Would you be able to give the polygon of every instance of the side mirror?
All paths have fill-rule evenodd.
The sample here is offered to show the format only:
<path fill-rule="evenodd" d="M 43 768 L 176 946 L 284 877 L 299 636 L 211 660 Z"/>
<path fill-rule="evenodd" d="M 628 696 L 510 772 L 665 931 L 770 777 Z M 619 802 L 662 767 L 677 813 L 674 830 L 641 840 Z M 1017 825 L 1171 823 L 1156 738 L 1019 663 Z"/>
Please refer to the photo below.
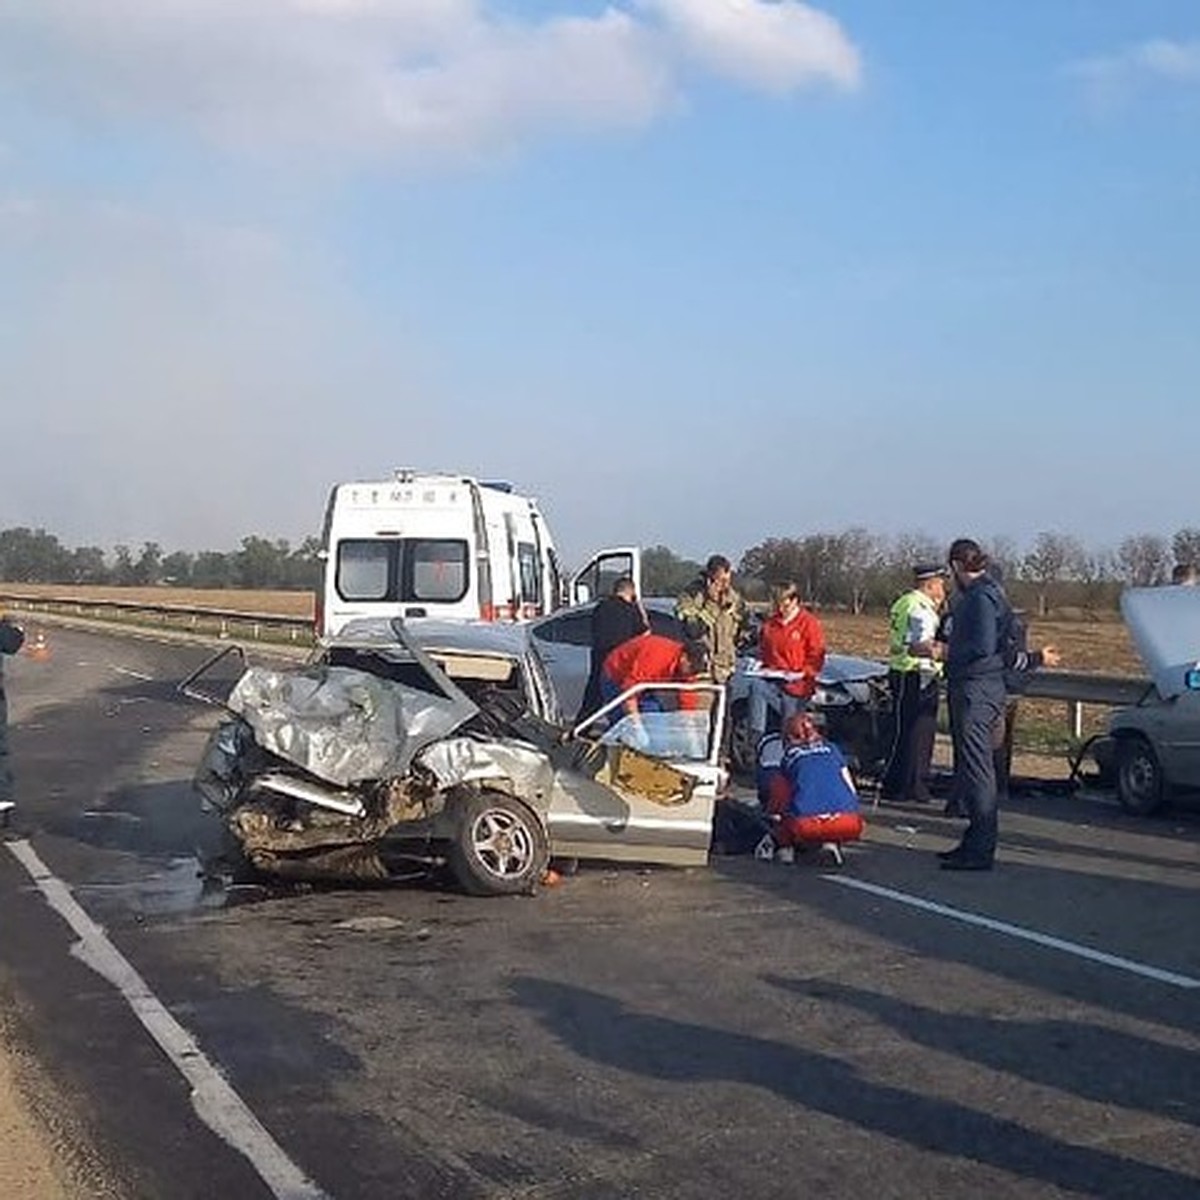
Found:
<path fill-rule="evenodd" d="M 591 599 L 591 591 L 587 584 L 583 583 L 576 583 L 574 589 L 574 601 L 576 605 L 580 605 L 589 603 Z"/>
<path fill-rule="evenodd" d="M 1184 678 L 1185 687 L 1189 690 L 1196 691 L 1200 691 L 1200 663 L 1196 666 L 1186 671 Z"/>

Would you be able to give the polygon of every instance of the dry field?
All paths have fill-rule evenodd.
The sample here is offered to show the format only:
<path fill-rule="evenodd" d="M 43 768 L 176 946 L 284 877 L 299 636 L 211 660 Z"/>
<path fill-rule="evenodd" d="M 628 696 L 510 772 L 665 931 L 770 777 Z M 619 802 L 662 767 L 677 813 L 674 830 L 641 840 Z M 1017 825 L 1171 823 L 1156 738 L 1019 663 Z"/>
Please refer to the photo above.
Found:
<path fill-rule="evenodd" d="M 314 596 L 310 591 L 259 591 L 244 589 L 202 589 L 167 587 L 72 586 L 63 585 L 0 584 L 0 594 L 36 598 L 49 596 L 86 602 L 122 601 L 189 608 L 204 608 L 309 618 L 313 616 Z"/>

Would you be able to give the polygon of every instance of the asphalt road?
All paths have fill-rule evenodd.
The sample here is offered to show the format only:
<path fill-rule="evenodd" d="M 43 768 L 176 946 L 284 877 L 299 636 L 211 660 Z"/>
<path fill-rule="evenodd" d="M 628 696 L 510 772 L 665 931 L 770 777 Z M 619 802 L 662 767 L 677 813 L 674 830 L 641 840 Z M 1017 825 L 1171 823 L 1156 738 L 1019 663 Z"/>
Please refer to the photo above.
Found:
<path fill-rule="evenodd" d="M 588 869 L 530 900 L 475 900 L 427 887 L 231 896 L 202 890 L 195 855 L 217 837 L 187 783 L 214 712 L 175 697 L 173 683 L 204 656 L 199 648 L 52 629 L 49 661 L 15 660 L 8 680 L 23 804 L 18 832 L 146 984 L 135 1004 L 70 948 L 77 938 L 12 851 L 0 848 L 0 994 L 8 1035 L 37 1057 L 46 1086 L 38 1108 L 54 1125 L 83 1195 L 152 1198 L 270 1197 L 260 1169 L 211 1129 L 211 1113 L 135 1013 L 156 1005 L 197 1043 L 179 1057 L 214 1065 L 311 1189 L 274 1194 L 394 1198 L 474 1197 L 1113 1196 L 1200 1196 L 1200 817 L 1193 810 L 1137 821 L 1098 799 L 1026 798 L 1003 815 L 1001 865 L 991 876 L 938 873 L 932 851 L 948 845 L 957 825 L 929 812 L 890 808 L 871 813 L 870 835 L 840 874 L 732 858 L 689 872 Z"/>

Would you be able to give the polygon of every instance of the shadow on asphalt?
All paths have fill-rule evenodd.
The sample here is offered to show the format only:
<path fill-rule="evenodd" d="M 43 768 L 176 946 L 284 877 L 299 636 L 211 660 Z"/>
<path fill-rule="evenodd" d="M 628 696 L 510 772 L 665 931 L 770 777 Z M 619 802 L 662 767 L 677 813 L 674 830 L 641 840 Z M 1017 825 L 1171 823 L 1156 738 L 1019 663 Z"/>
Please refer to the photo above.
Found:
<path fill-rule="evenodd" d="M 1088 1101 L 1148 1112 L 1175 1121 L 1200 1124 L 1200 1054 L 1100 1025 L 1064 1020 L 998 1020 L 916 1005 L 897 997 L 871 992 L 827 979 L 814 980 L 767 975 L 766 983 L 807 998 L 851 1008 L 891 1027 L 900 1037 L 937 1051 L 1042 1085 L 1070 1092 Z"/>
<path fill-rule="evenodd" d="M 713 871 L 797 905 L 796 922 L 803 923 L 805 908 L 822 918 L 886 941 L 934 961 L 954 962 L 1028 987 L 1194 1033 L 1200 1028 L 1200 993 L 1178 989 L 1001 936 L 985 935 L 959 922 L 815 879 L 820 867 L 789 868 L 753 863 L 743 859 L 714 859 Z M 1029 927 L 1073 940 L 1056 922 L 1057 913 L 1079 911 L 1085 882 L 1093 878 L 1103 883 L 1108 908 L 1118 913 L 1158 912 L 1170 904 L 1182 915 L 1193 911 L 1198 891 L 1168 884 L 1024 864 L 1004 863 L 991 875 L 944 877 L 929 853 L 873 843 L 856 850 L 843 871 L 848 876 L 910 892 L 924 899 L 1019 924 L 1020 918 L 1007 911 L 1010 900 L 1021 901 L 1045 917 Z M 919 884 L 912 881 L 915 863 L 927 864 L 928 873 Z M 1185 947 L 1195 946 L 1194 928 L 1180 931 Z M 1097 972 L 1104 972 L 1104 987 L 1097 988 Z"/>
<path fill-rule="evenodd" d="M 853 1066 L 832 1057 L 786 1043 L 638 1012 L 611 997 L 580 987 L 537 978 L 517 977 L 511 984 L 515 1002 L 535 1014 L 544 1028 L 578 1057 L 641 1076 L 673 1083 L 734 1082 L 768 1090 L 799 1109 L 820 1113 L 942 1156 L 956 1156 L 1062 1189 L 1089 1195 L 1194 1198 L 1196 1179 L 1095 1148 L 1073 1145 L 964 1106 L 864 1078 Z"/>

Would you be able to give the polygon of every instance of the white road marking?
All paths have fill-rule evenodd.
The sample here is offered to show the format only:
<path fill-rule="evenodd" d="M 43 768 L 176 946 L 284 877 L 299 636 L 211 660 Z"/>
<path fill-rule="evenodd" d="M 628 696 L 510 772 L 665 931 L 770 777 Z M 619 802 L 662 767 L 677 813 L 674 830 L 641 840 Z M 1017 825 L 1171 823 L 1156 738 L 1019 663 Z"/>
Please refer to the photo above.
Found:
<path fill-rule="evenodd" d="M 154 676 L 114 664 L 109 664 L 111 669 L 117 673 L 143 681 L 153 681 Z"/>
<path fill-rule="evenodd" d="M 1200 980 L 1094 949 L 1090 947 L 967 911 L 958 909 L 885 887 L 840 875 L 826 874 L 822 878 L 849 888 L 892 900 L 905 905 L 1081 958 L 1184 989 L 1200 989 Z"/>
<path fill-rule="evenodd" d="M 230 1147 L 243 1154 L 277 1200 L 327 1200 L 325 1193 L 294 1164 L 212 1062 L 208 1060 L 191 1034 L 173 1017 L 129 962 L 75 900 L 66 884 L 51 872 L 26 840 L 5 843 L 10 851 L 28 873 L 49 904 L 80 938 L 70 952 L 108 981 L 122 994 L 132 1011 L 190 1086 L 193 1107 L 201 1120 Z"/>

